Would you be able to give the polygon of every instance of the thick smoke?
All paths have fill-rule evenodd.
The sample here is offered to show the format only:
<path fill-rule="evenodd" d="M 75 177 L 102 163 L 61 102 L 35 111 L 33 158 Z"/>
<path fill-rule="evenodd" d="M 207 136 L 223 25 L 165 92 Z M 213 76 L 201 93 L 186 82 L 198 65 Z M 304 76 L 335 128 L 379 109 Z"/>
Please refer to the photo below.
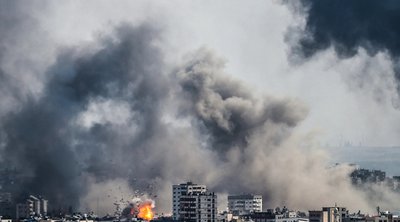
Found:
<path fill-rule="evenodd" d="M 286 131 L 297 125 L 306 115 L 306 109 L 297 102 L 289 99 L 279 100 L 267 97 L 261 100 L 254 98 L 254 96 L 238 82 L 231 79 L 225 75 L 220 75 L 223 71 L 223 62 L 211 53 L 201 49 L 178 74 L 181 79 L 180 83 L 187 101 L 184 105 L 190 104 L 182 109 L 197 117 L 199 126 L 203 128 L 206 134 L 210 133 L 211 146 L 220 151 L 225 151 L 235 148 L 243 149 L 248 146 L 249 137 L 267 124 L 274 126 L 284 135 Z M 282 141 L 277 136 L 276 140 L 271 142 L 279 145 Z"/>
<path fill-rule="evenodd" d="M 42 88 L 42 75 L 37 72 L 44 69 L 43 60 L 47 58 L 47 53 L 52 50 L 47 47 L 42 47 L 42 44 L 48 40 L 43 34 L 43 30 L 38 27 L 38 22 L 35 15 L 43 5 L 37 2 L 5 1 L 0 2 L 0 92 L 1 96 L 0 103 L 0 119 L 6 113 L 18 107 L 20 101 L 25 99 L 25 94 L 30 94 L 35 95 Z M 30 35 L 30 39 L 25 37 Z"/>
<path fill-rule="evenodd" d="M 92 175 L 100 180 L 121 176 L 129 177 L 129 172 L 119 170 L 117 165 L 128 166 L 131 157 L 138 154 L 126 151 L 141 146 L 140 141 L 147 140 L 152 136 L 152 132 L 163 129 L 157 126 L 159 101 L 168 93 L 163 83 L 164 79 L 160 72 L 161 67 L 159 53 L 151 44 L 155 31 L 144 26 L 136 29 L 121 27 L 117 31 L 118 40 L 104 40 L 103 48 L 93 54 L 89 52 L 76 56 L 72 50 L 67 50 L 59 56 L 56 63 L 47 70 L 49 78 L 41 98 L 37 100 L 33 98 L 27 100 L 19 111 L 8 115 L 2 126 L 5 138 L 4 156 L 12 163 L 16 163 L 18 169 L 31 178 L 25 182 L 24 191 L 42 194 L 50 199 L 53 203 L 78 206 L 80 195 L 85 192 L 85 174 Z M 87 128 L 81 127 L 76 120 L 92 103 L 106 104 L 112 100 L 112 111 L 106 115 L 119 115 L 117 107 L 125 107 L 137 116 L 129 117 L 123 122 L 134 122 L 138 128 L 133 136 L 130 131 L 123 131 L 107 121 L 99 123 L 95 122 Z M 127 141 L 120 139 L 122 133 L 127 139 L 131 133 L 132 139 Z"/>
<path fill-rule="evenodd" d="M 377 97 L 381 97 L 382 92 L 388 91 L 389 97 L 394 107 L 399 108 L 399 98 L 398 100 L 400 73 L 399 65 L 400 45 L 398 40 L 400 36 L 400 26 L 398 22 L 400 10 L 400 4 L 396 1 L 391 0 L 385 1 L 375 1 L 371 0 L 363 1 L 346 0 L 334 1 L 303 0 L 300 4 L 288 2 L 291 8 L 301 12 L 305 18 L 304 28 L 299 32 L 298 27 L 290 29 L 287 35 L 291 42 L 293 55 L 289 56 L 298 59 L 298 55 L 306 61 L 319 52 L 333 48 L 340 59 L 346 59 L 367 53 L 369 56 L 377 58 L 384 56 L 388 57 L 387 60 L 391 61 L 389 72 L 376 72 L 372 78 L 367 74 L 372 65 L 367 63 L 365 69 L 366 74 L 362 76 L 354 75 L 346 78 L 349 83 L 351 88 L 360 88 L 369 91 L 378 91 L 372 96 Z M 382 101 L 382 98 L 377 98 L 378 102 Z M 392 88 L 394 88 L 395 93 L 393 96 Z M 294 41 L 292 36 L 297 36 Z"/>
<path fill-rule="evenodd" d="M 224 72 L 224 62 L 209 51 L 203 49 L 195 52 L 177 74 L 183 91 L 184 102 L 181 111 L 192 117 L 194 126 L 198 127 L 201 135 L 199 139 L 207 141 L 207 148 L 219 154 L 218 166 L 210 173 L 211 177 L 208 182 L 216 190 L 222 192 L 239 193 L 245 190 L 263 194 L 266 206 L 271 207 L 282 205 L 304 209 L 315 209 L 323 205 L 331 205 L 335 202 L 353 209 L 362 209 L 371 212 L 378 203 L 390 208 L 390 204 L 397 201 L 390 195 L 397 196 L 393 192 L 377 187 L 370 190 L 373 196 L 354 189 L 349 182 L 348 174 L 352 171 L 352 167 L 338 166 L 329 168 L 325 165 L 328 159 L 313 142 L 313 135 L 301 135 L 296 133 L 296 126 L 307 116 L 307 108 L 300 102 L 292 99 L 267 97 L 257 97 L 248 89 L 238 82 L 229 78 Z"/>
<path fill-rule="evenodd" d="M 315 0 L 304 0 L 301 5 L 306 8 L 307 13 L 306 30 L 309 35 L 305 36 L 300 42 L 301 49 L 305 56 L 310 56 L 319 51 L 327 48 L 333 45 L 339 54 L 347 56 L 351 56 L 357 53 L 359 47 L 364 47 L 372 54 L 382 50 L 389 51 L 392 55 L 397 57 L 400 52 L 400 43 L 397 41 L 400 36 L 400 26 L 397 22 L 399 19 L 400 6 L 396 0 L 380 1 L 369 0 L 361 2 L 353 0 L 349 1 L 344 0 L 323 2 Z"/>
<path fill-rule="evenodd" d="M 1 138 L 3 162 L 16 167 L 23 178 L 19 188 L 22 192 L 46 196 L 53 207 L 69 207 L 95 210 L 97 204 L 103 214 L 112 210 L 117 193 L 135 196 L 147 196 L 157 201 L 157 211 L 167 212 L 171 210 L 171 185 L 188 180 L 199 183 L 207 184 L 210 190 L 222 193 L 254 192 L 264 195 L 266 208 L 281 205 L 303 209 L 317 208 L 335 203 L 365 210 L 370 210 L 380 203 L 398 203 L 389 201 L 390 195 L 385 195 L 369 203 L 368 195 L 352 188 L 348 175 L 351 169 L 345 166 L 326 168 L 326 158 L 312 142 L 312 135 L 301 135 L 295 129 L 307 115 L 308 109 L 299 100 L 256 95 L 239 81 L 232 79 L 224 72 L 224 62 L 210 50 L 201 49 L 190 54 L 184 62 L 173 67 L 164 64 L 164 55 L 157 45 L 162 44 L 161 30 L 147 23 L 140 26 L 120 25 L 110 35 L 97 40 L 95 45 L 60 48 L 55 61 L 38 77 L 41 87 L 40 93 L 25 93 L 24 99 L 19 100 L 18 107 L 4 113 L 1 123 Z M 1 89 L 16 94 L 21 86 L 9 88 L 4 84 Z M 10 76 L 19 74 L 10 68 Z M 0 70 L 6 69 L 2 62 Z M 129 196 L 124 200 L 128 201 L 133 198 Z M 36 60 L 31 60 L 34 68 Z M 6 57 L 10 54 L 1 54 Z"/>

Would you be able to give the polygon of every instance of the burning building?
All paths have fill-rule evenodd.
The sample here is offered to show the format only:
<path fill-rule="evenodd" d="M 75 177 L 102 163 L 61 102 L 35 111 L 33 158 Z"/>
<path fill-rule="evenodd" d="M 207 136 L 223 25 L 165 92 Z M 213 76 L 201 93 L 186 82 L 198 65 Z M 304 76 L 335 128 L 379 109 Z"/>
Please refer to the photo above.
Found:
<path fill-rule="evenodd" d="M 153 209 L 155 205 L 153 200 L 146 200 L 134 199 L 130 204 L 124 211 L 127 212 L 127 211 L 130 213 L 123 213 L 125 216 L 131 219 L 140 219 L 146 221 L 151 221 L 154 217 L 155 213 L 154 213 Z"/>

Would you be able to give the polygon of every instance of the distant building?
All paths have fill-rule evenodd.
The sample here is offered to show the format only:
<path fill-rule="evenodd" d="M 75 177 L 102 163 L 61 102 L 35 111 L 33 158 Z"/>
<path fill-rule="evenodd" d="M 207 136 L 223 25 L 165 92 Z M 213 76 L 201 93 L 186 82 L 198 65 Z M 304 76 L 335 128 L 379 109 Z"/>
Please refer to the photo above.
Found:
<path fill-rule="evenodd" d="M 23 219 L 28 218 L 32 215 L 33 209 L 33 207 L 31 203 L 27 202 L 25 203 L 18 203 L 16 206 L 16 218 L 19 219 Z"/>
<path fill-rule="evenodd" d="M 380 212 L 379 207 L 377 208 L 378 212 L 378 215 L 373 216 L 369 216 L 365 217 L 365 222 L 400 222 L 400 218 L 399 215 L 396 215 L 388 211 L 384 211 Z M 357 222 L 359 222 L 358 220 Z"/>
<path fill-rule="evenodd" d="M 386 178 L 386 173 L 383 171 L 377 170 L 359 169 L 355 169 L 350 175 L 350 176 L 352 179 L 353 184 L 360 185 L 368 182 L 375 183 L 383 182 Z"/>
<path fill-rule="evenodd" d="M 30 195 L 27 201 L 30 202 L 32 202 L 33 211 L 33 215 L 40 215 L 40 210 L 41 208 L 40 203 L 40 199 L 32 195 Z"/>
<path fill-rule="evenodd" d="M 348 212 L 346 208 L 344 207 L 323 207 L 322 210 L 323 212 L 327 212 L 327 220 L 322 222 L 343 222 L 345 218 L 348 218 Z"/>
<path fill-rule="evenodd" d="M 1 215 L 0 217 L 0 222 L 12 222 L 12 219 L 3 219 Z"/>
<path fill-rule="evenodd" d="M 234 216 L 230 213 L 226 211 L 225 211 L 221 213 L 218 213 L 217 216 L 217 221 L 220 222 L 228 222 L 232 221 L 233 217 Z"/>
<path fill-rule="evenodd" d="M 323 214 L 322 210 L 312 210 L 310 211 L 309 212 L 309 222 L 322 222 L 323 220 Z"/>
<path fill-rule="evenodd" d="M 298 213 L 294 211 L 285 211 L 287 212 L 283 212 L 280 214 L 276 214 L 275 217 L 275 222 L 309 222 L 309 219 L 300 215 L 298 215 Z"/>
<path fill-rule="evenodd" d="M 201 194 L 196 194 L 182 195 L 180 200 L 179 217 L 179 221 L 191 222 L 189 221 L 196 222 L 212 222 L 216 221 L 217 207 L 217 196 L 213 193 L 199 193 Z"/>
<path fill-rule="evenodd" d="M 42 216 L 46 216 L 48 211 L 48 200 L 41 198 L 40 201 L 40 213 Z"/>
<path fill-rule="evenodd" d="M 189 194 L 193 194 L 204 193 L 206 192 L 206 186 L 204 185 L 200 185 L 194 184 L 190 182 L 186 182 L 188 183 L 185 183 L 177 185 L 173 185 L 173 218 L 174 220 L 178 220 L 179 216 L 180 200 L 181 196 Z"/>
<path fill-rule="evenodd" d="M 254 212 L 248 215 L 244 215 L 240 217 L 247 219 L 250 219 L 255 222 L 309 222 L 309 219 L 299 214 L 301 212 L 289 211 L 285 206 L 284 208 L 281 212 L 281 210 L 276 210 L 275 213 L 272 209 L 265 211 L 267 212 Z"/>
<path fill-rule="evenodd" d="M 211 192 L 207 192 L 206 185 L 199 185 L 188 182 L 181 184 L 177 185 L 173 185 L 173 219 L 178 221 L 197 222 L 215 222 L 217 213 L 217 196 Z"/>
<path fill-rule="evenodd" d="M 323 207 L 321 211 L 309 211 L 309 222 L 341 222 L 345 221 L 348 216 L 348 212 L 345 207 Z"/>
<path fill-rule="evenodd" d="M 32 195 L 30 195 L 25 201 L 24 203 L 18 203 L 16 206 L 16 218 L 18 219 L 29 218 L 32 216 L 43 216 L 47 215 L 47 209 L 48 201 L 42 198 L 38 198 Z"/>
<path fill-rule="evenodd" d="M 249 214 L 255 212 L 261 212 L 262 210 L 262 196 L 260 195 L 247 194 L 243 195 L 229 195 L 228 198 L 228 210 L 234 215 L 242 215 Z"/>
<path fill-rule="evenodd" d="M 0 216 L 2 216 L 4 218 L 12 218 L 14 215 L 14 209 L 12 206 L 12 196 L 10 192 L 0 192 Z"/>
<path fill-rule="evenodd" d="M 246 216 L 243 216 L 247 219 L 250 219 L 254 221 L 255 222 L 275 222 L 275 214 L 271 211 L 267 211 L 269 212 L 255 212 L 250 215 Z"/>

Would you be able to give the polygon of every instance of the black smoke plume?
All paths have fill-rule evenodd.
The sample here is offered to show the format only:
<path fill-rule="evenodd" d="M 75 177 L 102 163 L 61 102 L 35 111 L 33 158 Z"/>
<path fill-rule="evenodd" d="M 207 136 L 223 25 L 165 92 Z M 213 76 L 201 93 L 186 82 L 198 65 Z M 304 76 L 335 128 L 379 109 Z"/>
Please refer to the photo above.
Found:
<path fill-rule="evenodd" d="M 307 13 L 306 24 L 306 29 L 307 35 L 301 39 L 300 44 L 301 52 L 308 57 L 319 51 L 327 48 L 333 46 L 340 55 L 347 56 L 353 56 L 357 51 L 358 47 L 365 47 L 372 55 L 381 49 L 387 51 L 393 56 L 398 57 L 400 52 L 400 44 L 398 40 L 400 36 L 400 25 L 397 21 L 400 19 L 400 4 L 394 0 L 379 1 L 367 0 L 362 2 L 354 0 L 346 1 L 347 0 L 331 1 L 303 0 L 302 5 L 305 9 Z"/>

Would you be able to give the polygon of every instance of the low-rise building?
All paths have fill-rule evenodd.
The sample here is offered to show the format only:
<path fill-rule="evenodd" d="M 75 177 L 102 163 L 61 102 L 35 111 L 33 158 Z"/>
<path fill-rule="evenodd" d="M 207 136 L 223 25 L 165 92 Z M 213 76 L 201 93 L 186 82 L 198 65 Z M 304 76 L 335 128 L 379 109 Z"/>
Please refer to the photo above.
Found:
<path fill-rule="evenodd" d="M 279 210 L 274 211 L 273 209 L 270 209 L 264 212 L 254 212 L 250 214 L 247 215 L 237 216 L 233 219 L 237 219 L 236 221 L 242 220 L 243 221 L 266 222 L 309 222 L 308 218 L 306 218 L 304 213 L 293 211 L 289 211 L 285 207 L 283 211 Z"/>
<path fill-rule="evenodd" d="M 345 207 L 340 207 L 334 206 L 336 207 L 323 207 L 321 211 L 317 210 L 315 210 L 309 211 L 309 221 L 312 222 L 344 222 L 347 217 L 348 219 L 348 212 Z"/>
<path fill-rule="evenodd" d="M 260 195 L 247 194 L 243 195 L 229 195 L 228 198 L 228 210 L 234 215 L 244 215 L 249 214 L 255 212 L 261 212 L 262 210 L 262 196 Z"/>

